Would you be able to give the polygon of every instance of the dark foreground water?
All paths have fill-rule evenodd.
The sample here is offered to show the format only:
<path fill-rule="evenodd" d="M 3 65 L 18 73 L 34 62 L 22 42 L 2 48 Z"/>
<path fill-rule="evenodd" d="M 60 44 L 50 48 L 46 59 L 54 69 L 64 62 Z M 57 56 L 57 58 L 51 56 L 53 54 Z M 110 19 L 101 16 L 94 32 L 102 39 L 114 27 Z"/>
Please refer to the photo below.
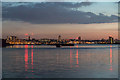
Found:
<path fill-rule="evenodd" d="M 118 46 L 116 45 L 77 45 L 73 47 L 67 47 L 57 48 L 54 46 L 30 46 L 27 45 L 23 46 L 10 46 L 6 48 L 3 48 L 3 52 L 2 53 L 3 57 L 2 77 L 5 78 L 118 78 Z"/>

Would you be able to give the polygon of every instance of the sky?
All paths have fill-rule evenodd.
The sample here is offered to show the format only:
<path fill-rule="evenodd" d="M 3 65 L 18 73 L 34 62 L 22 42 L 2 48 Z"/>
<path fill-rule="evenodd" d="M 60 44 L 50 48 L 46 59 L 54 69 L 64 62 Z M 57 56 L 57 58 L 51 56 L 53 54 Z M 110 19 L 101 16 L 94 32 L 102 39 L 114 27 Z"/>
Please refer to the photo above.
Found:
<path fill-rule="evenodd" d="M 25 38 L 25 34 L 27 33 L 27 34 L 31 35 L 32 38 L 38 38 L 36 39 L 45 38 L 57 38 L 59 34 L 60 35 L 64 38 L 66 39 L 75 38 L 81 35 L 82 39 L 88 39 L 93 40 L 105 38 L 106 40 L 110 34 L 111 35 L 115 38 L 119 37 L 118 36 L 118 3 L 114 2 L 3 2 L 2 7 L 3 28 L 3 38 L 4 38 L 8 35 L 15 35 L 19 37 L 20 38 Z"/>

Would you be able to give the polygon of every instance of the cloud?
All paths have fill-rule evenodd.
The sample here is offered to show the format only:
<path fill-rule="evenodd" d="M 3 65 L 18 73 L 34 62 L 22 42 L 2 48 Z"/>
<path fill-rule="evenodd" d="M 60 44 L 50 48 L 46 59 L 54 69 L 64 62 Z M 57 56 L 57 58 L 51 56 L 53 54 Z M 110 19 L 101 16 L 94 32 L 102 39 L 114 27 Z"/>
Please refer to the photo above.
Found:
<path fill-rule="evenodd" d="M 21 21 L 28 22 L 34 24 L 54 24 L 71 23 L 85 24 L 96 23 L 106 23 L 117 22 L 118 16 L 113 15 L 109 16 L 107 16 L 101 13 L 98 15 L 95 14 L 91 12 L 85 12 L 72 10 L 71 8 L 78 8 L 84 6 L 88 6 L 92 4 L 92 3 L 85 2 L 79 3 L 62 2 L 56 3 L 58 2 L 45 2 L 47 3 L 43 2 L 45 3 L 11 3 L 7 3 L 7 7 L 5 3 L 3 3 L 3 20 L 9 20 L 18 21 L 16 20 Z"/>
<path fill-rule="evenodd" d="M 90 2 L 81 2 L 77 3 L 76 1 L 76 3 L 66 2 L 60 2 L 55 4 L 57 5 L 69 8 L 78 8 L 84 6 L 88 6 L 94 3 Z"/>

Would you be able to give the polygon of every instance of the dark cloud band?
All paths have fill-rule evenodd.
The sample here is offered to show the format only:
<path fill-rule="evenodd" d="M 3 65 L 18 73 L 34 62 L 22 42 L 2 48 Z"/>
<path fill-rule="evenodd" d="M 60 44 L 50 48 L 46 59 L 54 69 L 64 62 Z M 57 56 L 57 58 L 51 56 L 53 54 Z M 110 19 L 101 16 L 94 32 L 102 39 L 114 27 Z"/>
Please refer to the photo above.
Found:
<path fill-rule="evenodd" d="M 46 3 L 10 3 L 9 5 L 5 3 L 3 3 L 3 20 L 12 20 L 16 21 L 16 20 L 20 21 L 29 22 L 33 24 L 53 24 L 72 23 L 82 24 L 99 23 L 106 23 L 117 22 L 118 20 L 118 16 L 113 15 L 109 16 L 107 16 L 101 13 L 98 15 L 94 14 L 96 13 L 87 12 L 77 11 L 70 9 L 73 8 L 78 8 L 82 6 L 88 6 L 94 3 L 85 2 L 81 3 L 59 2 L 61 3 L 53 2 L 48 2 Z"/>

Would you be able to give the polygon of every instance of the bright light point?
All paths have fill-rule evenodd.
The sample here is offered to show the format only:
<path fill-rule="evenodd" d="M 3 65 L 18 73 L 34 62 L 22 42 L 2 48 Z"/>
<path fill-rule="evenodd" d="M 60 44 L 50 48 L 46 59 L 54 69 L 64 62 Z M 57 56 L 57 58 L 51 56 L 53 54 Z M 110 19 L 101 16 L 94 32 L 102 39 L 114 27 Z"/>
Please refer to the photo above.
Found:
<path fill-rule="evenodd" d="M 108 35 L 111 37 L 112 37 L 112 35 Z"/>
<path fill-rule="evenodd" d="M 27 36 L 28 34 L 29 33 L 24 34 Z"/>
<path fill-rule="evenodd" d="M 78 37 L 75 38 L 78 39 Z"/>

